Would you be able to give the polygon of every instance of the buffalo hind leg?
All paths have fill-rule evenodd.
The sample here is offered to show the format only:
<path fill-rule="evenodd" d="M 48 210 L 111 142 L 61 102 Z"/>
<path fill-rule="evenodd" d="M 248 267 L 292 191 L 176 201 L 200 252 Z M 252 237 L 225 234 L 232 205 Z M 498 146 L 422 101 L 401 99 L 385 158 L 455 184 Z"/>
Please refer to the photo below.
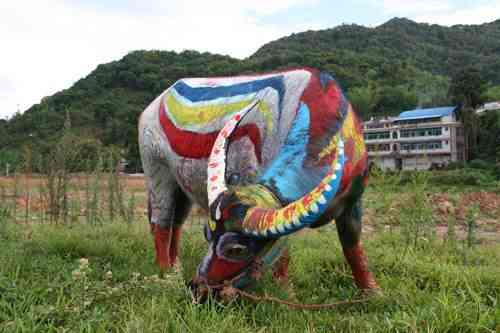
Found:
<path fill-rule="evenodd" d="M 359 199 L 351 208 L 347 208 L 340 217 L 336 219 L 336 225 L 345 258 L 351 268 L 355 283 L 360 289 L 365 291 L 379 289 L 379 287 L 368 267 L 367 259 L 361 242 L 361 234 L 362 224 L 361 219 L 362 215 L 361 210 L 361 202 Z"/>
<path fill-rule="evenodd" d="M 143 113 L 139 122 L 139 147 L 148 193 L 148 215 L 151 229 L 154 239 L 156 254 L 156 261 L 162 270 L 173 266 L 177 258 L 182 224 L 186 218 L 192 203 L 182 190 L 175 179 L 174 172 L 169 164 L 165 148 L 169 145 L 165 141 L 155 125 L 160 101 L 158 97 Z"/>
<path fill-rule="evenodd" d="M 162 271 L 174 266 L 177 260 L 179 253 L 180 241 L 182 226 L 189 212 L 191 206 L 191 202 L 178 186 L 171 194 L 170 198 L 163 200 L 162 205 L 159 209 L 161 212 L 155 215 L 154 208 L 154 195 L 150 193 L 148 207 L 148 212 L 151 229 L 154 239 L 156 254 L 156 261 Z"/>

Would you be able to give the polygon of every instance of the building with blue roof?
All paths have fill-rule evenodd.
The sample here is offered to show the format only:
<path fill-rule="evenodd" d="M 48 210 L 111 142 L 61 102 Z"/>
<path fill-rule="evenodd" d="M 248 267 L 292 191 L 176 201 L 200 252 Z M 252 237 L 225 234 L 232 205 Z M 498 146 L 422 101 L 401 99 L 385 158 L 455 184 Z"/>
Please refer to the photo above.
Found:
<path fill-rule="evenodd" d="M 440 107 L 410 110 L 401 112 L 397 117 L 388 117 L 380 119 L 371 119 L 364 123 L 365 138 L 369 159 L 383 169 L 409 169 L 418 170 L 439 168 L 456 161 L 463 161 L 465 157 L 465 144 L 463 126 L 457 118 L 457 106 L 452 106 Z"/>
<path fill-rule="evenodd" d="M 416 120 L 431 119 L 445 117 L 452 116 L 457 108 L 456 106 L 449 106 L 445 107 L 441 107 L 421 109 L 417 109 L 403 112 L 399 114 L 395 121 L 403 121 Z"/>

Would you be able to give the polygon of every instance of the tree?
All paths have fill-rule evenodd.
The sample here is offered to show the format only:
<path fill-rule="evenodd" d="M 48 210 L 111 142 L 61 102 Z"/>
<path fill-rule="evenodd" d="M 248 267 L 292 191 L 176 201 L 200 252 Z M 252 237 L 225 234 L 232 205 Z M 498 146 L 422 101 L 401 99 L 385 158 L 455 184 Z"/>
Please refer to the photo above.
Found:
<path fill-rule="evenodd" d="M 495 162 L 500 164 L 500 111 L 488 111 L 480 114 L 479 118 L 480 128 L 478 142 L 478 153 L 477 158 L 487 161 Z"/>
<path fill-rule="evenodd" d="M 352 88 L 348 93 L 350 101 L 359 116 L 363 119 L 368 119 L 370 114 L 372 114 L 374 108 L 377 102 L 377 98 L 375 88 L 371 85 L 364 87 L 360 87 Z"/>
<path fill-rule="evenodd" d="M 489 88 L 488 89 L 484 94 L 483 98 L 485 102 L 487 102 L 500 101 L 500 85 L 496 85 L 498 86 L 493 86 Z"/>
<path fill-rule="evenodd" d="M 433 75 L 428 72 L 419 72 L 416 77 L 414 82 L 416 93 L 418 100 L 418 106 L 423 108 L 427 107 L 431 107 L 449 105 L 450 101 L 448 96 L 448 92 L 450 87 L 450 78 L 438 75 Z"/>
<path fill-rule="evenodd" d="M 449 91 L 449 95 L 452 99 L 453 103 L 474 109 L 482 105 L 485 91 L 487 86 L 486 82 L 482 77 L 480 71 L 475 67 L 468 67 L 456 73 L 452 77 Z"/>
<path fill-rule="evenodd" d="M 483 104 L 483 98 L 486 87 L 486 81 L 482 78 L 478 69 L 474 67 L 469 67 L 458 72 L 452 77 L 449 94 L 453 102 L 459 106 L 459 117 L 464 125 L 464 129 L 466 152 L 466 159 L 471 160 L 477 155 L 477 151 L 479 134 L 479 121 L 478 116 L 475 111 L 476 108 Z"/>
<path fill-rule="evenodd" d="M 414 90 L 409 89 L 407 85 L 400 85 L 396 86 L 383 86 L 378 89 L 378 93 L 379 97 L 375 107 L 379 115 L 390 116 L 398 114 L 403 111 L 412 109 L 417 106 L 417 97 Z"/>

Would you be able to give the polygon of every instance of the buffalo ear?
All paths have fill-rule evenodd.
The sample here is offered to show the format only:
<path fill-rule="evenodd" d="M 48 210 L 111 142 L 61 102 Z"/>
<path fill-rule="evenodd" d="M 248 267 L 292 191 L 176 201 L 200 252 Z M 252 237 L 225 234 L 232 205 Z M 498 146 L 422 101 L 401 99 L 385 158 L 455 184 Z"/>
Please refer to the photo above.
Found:
<path fill-rule="evenodd" d="M 220 215 L 222 214 L 220 210 L 221 208 L 221 203 L 224 197 L 224 193 L 220 193 L 218 197 L 210 204 L 209 209 L 209 214 L 212 221 L 218 221 L 220 220 L 222 216 Z"/>

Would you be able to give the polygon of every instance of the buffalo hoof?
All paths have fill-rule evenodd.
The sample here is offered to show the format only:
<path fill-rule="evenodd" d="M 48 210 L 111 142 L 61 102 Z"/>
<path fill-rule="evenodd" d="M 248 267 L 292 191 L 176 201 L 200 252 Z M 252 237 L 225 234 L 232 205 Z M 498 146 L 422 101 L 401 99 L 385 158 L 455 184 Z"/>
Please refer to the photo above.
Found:
<path fill-rule="evenodd" d="M 381 288 L 379 287 L 376 288 L 364 289 L 361 291 L 361 295 L 364 297 L 371 298 L 383 297 L 384 295 L 384 294 Z"/>

